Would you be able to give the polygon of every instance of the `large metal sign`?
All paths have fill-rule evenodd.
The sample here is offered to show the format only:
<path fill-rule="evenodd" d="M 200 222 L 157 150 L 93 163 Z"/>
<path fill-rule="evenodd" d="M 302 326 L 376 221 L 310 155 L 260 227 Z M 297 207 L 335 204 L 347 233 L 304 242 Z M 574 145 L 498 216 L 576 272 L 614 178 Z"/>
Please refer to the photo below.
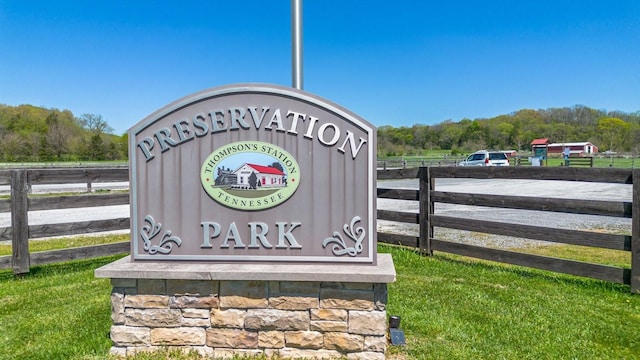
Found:
<path fill-rule="evenodd" d="M 203 91 L 179 100 L 157 111 L 129 129 L 131 196 L 132 256 L 134 260 L 155 260 L 238 262 L 325 262 L 374 264 L 376 257 L 376 161 L 376 128 L 342 107 L 304 91 L 272 85 L 248 84 L 221 87 Z"/>

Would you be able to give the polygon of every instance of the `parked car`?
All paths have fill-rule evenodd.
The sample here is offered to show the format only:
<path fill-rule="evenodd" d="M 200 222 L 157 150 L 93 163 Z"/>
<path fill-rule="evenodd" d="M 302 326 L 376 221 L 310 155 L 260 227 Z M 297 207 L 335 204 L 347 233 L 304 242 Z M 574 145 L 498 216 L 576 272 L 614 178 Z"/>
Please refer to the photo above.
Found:
<path fill-rule="evenodd" d="M 500 151 L 488 151 L 482 150 L 473 153 L 464 160 L 457 165 L 462 166 L 509 166 L 509 161 L 505 153 Z"/>

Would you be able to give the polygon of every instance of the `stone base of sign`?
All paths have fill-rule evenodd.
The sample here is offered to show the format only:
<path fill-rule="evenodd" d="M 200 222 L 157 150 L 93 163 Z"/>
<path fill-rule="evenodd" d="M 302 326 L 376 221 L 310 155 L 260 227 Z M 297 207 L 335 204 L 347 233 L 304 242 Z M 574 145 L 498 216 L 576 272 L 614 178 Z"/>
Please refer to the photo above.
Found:
<path fill-rule="evenodd" d="M 111 296 L 113 326 L 111 330 L 112 354 L 123 356 L 166 348 L 176 348 L 218 358 L 228 358 L 234 355 L 256 355 L 277 356 L 281 358 L 352 359 L 384 359 L 387 341 L 387 283 L 395 281 L 395 271 L 390 254 L 378 254 L 377 265 L 267 264 L 212 264 L 133 262 L 127 257 L 97 269 L 96 277 L 111 278 L 113 289 Z"/>

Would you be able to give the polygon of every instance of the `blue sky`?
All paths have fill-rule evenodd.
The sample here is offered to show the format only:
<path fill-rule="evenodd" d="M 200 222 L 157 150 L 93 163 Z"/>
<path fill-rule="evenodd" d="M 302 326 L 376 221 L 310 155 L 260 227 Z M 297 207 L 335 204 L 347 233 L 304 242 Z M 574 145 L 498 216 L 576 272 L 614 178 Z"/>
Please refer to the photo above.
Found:
<path fill-rule="evenodd" d="M 598 109 L 632 112 L 640 111 L 640 0 L 431 1 L 427 0 L 365 1 L 303 0 L 303 88 L 349 109 L 376 125 L 406 126 L 491 117 L 527 108 L 538 109 L 583 105 Z M 0 103 L 8 105 L 30 104 L 49 108 L 68 109 L 78 116 L 84 113 L 100 114 L 119 135 L 154 111 L 179 98 L 207 88 L 236 83 L 255 82 L 291 86 L 291 9 L 289 0 L 197 1 L 124 0 L 80 1 L 0 0 Z"/>

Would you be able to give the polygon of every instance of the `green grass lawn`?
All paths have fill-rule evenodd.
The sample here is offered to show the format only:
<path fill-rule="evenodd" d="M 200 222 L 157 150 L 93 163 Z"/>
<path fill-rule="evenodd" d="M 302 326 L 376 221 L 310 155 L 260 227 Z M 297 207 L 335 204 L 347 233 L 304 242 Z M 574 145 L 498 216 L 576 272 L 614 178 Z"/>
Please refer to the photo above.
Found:
<path fill-rule="evenodd" d="M 110 283 L 108 279 L 96 279 L 93 275 L 94 269 L 117 259 L 119 257 L 107 257 L 94 260 L 73 262 L 37 267 L 32 267 L 30 275 L 14 279 L 11 271 L 0 271 L 0 341 L 0 359 L 65 359 L 106 358 L 111 342 L 109 338 L 110 319 Z"/>
<path fill-rule="evenodd" d="M 89 235 L 85 236 L 77 236 L 38 240 L 31 240 L 29 243 L 29 252 L 36 252 L 63 249 L 94 245 L 98 245 L 124 241 L 128 241 L 131 239 L 130 234 L 118 234 L 99 236 L 93 236 Z M 5 244 L 0 244 L 0 256 L 11 255 L 12 253 L 12 245 L 9 243 Z"/>
<path fill-rule="evenodd" d="M 640 296 L 631 294 L 627 286 L 474 260 L 450 255 L 422 256 L 410 250 L 380 244 L 380 252 L 392 253 L 397 273 L 397 281 L 389 285 L 388 315 L 400 315 L 407 342 L 406 346 L 390 346 L 387 359 L 640 359 Z M 110 346 L 110 284 L 108 279 L 96 279 L 93 274 L 94 269 L 115 260 L 119 255 L 97 259 L 34 267 L 29 275 L 16 279 L 9 270 L 0 273 L 0 359 L 106 359 Z M 183 356 L 165 353 L 153 355 L 138 355 L 136 359 L 165 359 Z"/>
<path fill-rule="evenodd" d="M 419 257 L 407 250 L 392 250 L 399 280 L 391 286 L 389 312 L 401 315 L 409 346 L 402 350 L 408 358 L 427 359 L 623 359 L 640 358 L 640 296 L 630 294 L 628 287 L 614 284 L 510 266 L 474 261 L 459 257 L 440 255 L 428 258 Z"/>

